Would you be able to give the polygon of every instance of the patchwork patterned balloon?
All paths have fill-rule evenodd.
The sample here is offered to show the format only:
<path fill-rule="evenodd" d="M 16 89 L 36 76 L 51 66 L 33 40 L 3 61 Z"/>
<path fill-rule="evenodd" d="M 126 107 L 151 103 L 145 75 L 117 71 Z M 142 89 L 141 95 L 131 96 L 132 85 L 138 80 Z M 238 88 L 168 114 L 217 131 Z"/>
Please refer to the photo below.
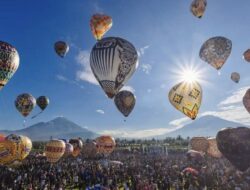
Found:
<path fill-rule="evenodd" d="M 80 153 L 83 146 L 83 144 L 81 140 L 79 139 L 71 139 L 70 138 L 69 143 L 73 145 L 73 151 L 72 155 L 75 157 L 77 157 Z"/>
<path fill-rule="evenodd" d="M 16 49 L 11 45 L 5 42 L 0 41 L 0 90 L 3 88 L 12 77 L 18 68 L 19 66 L 19 55 Z"/>
<path fill-rule="evenodd" d="M 45 108 L 49 105 L 49 101 L 48 97 L 44 96 L 39 96 L 41 97 L 38 97 L 36 101 L 37 105 L 42 109 L 40 110 L 45 110 Z"/>
<path fill-rule="evenodd" d="M 115 140 L 113 137 L 109 136 L 101 136 L 97 138 L 96 139 L 96 145 L 98 153 L 104 154 L 108 154 L 112 153 L 115 148 L 116 145 Z"/>
<path fill-rule="evenodd" d="M 222 154 L 219 150 L 217 144 L 216 138 L 208 138 L 207 140 L 209 145 L 207 150 L 207 154 L 213 157 L 217 158 L 221 158 L 222 156 Z"/>
<path fill-rule="evenodd" d="M 21 94 L 16 98 L 15 103 L 16 109 L 25 117 L 29 115 L 35 106 L 36 104 L 36 100 L 31 94 L 25 93 L 23 94 Z"/>
<path fill-rule="evenodd" d="M 250 49 L 249 49 L 245 51 L 243 55 L 243 58 L 248 62 L 250 62 Z"/>
<path fill-rule="evenodd" d="M 199 18 L 203 18 L 201 17 L 203 16 L 206 9 L 207 3 L 207 1 L 205 0 L 193 0 L 193 2 L 191 4 L 190 9 L 193 15 Z"/>
<path fill-rule="evenodd" d="M 201 104 L 202 96 L 202 91 L 201 87 L 198 82 L 191 83 L 181 82 L 174 86 L 170 91 L 168 95 L 170 103 L 178 110 L 183 113 L 187 116 L 191 118 L 193 120 L 195 119 L 197 115 Z"/>
<path fill-rule="evenodd" d="M 201 47 L 199 55 L 201 59 L 209 64 L 218 70 L 222 67 L 228 58 L 231 53 L 232 47 L 232 41 L 224 37 L 218 36 L 219 37 L 214 37 L 207 40 Z"/>
<path fill-rule="evenodd" d="M 110 16 L 101 14 L 95 14 L 91 17 L 90 24 L 91 31 L 93 35 L 97 40 L 101 40 L 103 36 L 112 26 L 112 18 Z"/>
<path fill-rule="evenodd" d="M 217 133 L 216 139 L 218 148 L 223 155 L 239 170 L 242 171 L 246 171 L 250 166 L 250 161 L 249 163 L 250 155 L 250 129 L 246 127 L 240 127 L 236 128 L 229 128 L 223 129 Z"/>
<path fill-rule="evenodd" d="M 203 137 L 193 137 L 190 141 L 190 145 L 189 143 L 190 149 L 201 152 L 206 152 L 209 146 L 209 144 L 207 138 Z"/>
<path fill-rule="evenodd" d="M 131 113 L 135 105 L 136 100 L 134 94 L 131 92 L 126 90 L 122 90 L 124 91 L 121 91 L 115 96 L 114 101 L 116 106 L 121 113 L 126 117 Z"/>
<path fill-rule="evenodd" d="M 243 98 L 242 102 L 243 100 L 243 104 L 247 111 L 250 113 L 250 89 L 248 89 L 243 97 Z"/>
<path fill-rule="evenodd" d="M 53 163 L 57 162 L 63 155 L 65 151 L 65 145 L 64 141 L 60 140 L 52 140 L 46 144 L 45 150 L 45 154 L 47 158 L 48 162 Z"/>
<path fill-rule="evenodd" d="M 231 74 L 231 78 L 234 82 L 238 83 L 240 80 L 240 74 L 236 72 L 234 72 Z"/>
<path fill-rule="evenodd" d="M 65 57 L 69 50 L 69 47 L 67 43 L 63 41 L 58 41 L 54 44 L 54 48 L 56 52 L 59 56 L 63 58 L 64 57 Z"/>
<path fill-rule="evenodd" d="M 138 55 L 136 50 L 134 46 L 129 42 L 121 38 L 115 37 L 109 37 L 101 40 L 96 43 L 91 52 L 90 59 L 90 65 L 93 73 L 99 83 L 109 98 L 113 98 L 124 85 L 129 80 L 136 69 L 138 64 Z"/>

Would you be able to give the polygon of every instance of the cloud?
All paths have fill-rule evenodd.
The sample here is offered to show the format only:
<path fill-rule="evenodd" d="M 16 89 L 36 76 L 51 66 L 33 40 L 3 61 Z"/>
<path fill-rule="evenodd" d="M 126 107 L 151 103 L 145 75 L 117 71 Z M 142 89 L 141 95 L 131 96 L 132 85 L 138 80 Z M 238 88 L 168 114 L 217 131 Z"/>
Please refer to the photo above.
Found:
<path fill-rule="evenodd" d="M 100 114 L 104 114 L 105 113 L 104 110 L 100 109 L 97 109 L 96 112 Z"/>
<path fill-rule="evenodd" d="M 173 131 L 174 131 L 183 127 L 188 124 L 192 122 L 190 119 L 191 118 L 185 117 L 177 119 L 176 119 L 169 122 L 170 127 L 171 125 L 170 129 Z"/>
<path fill-rule="evenodd" d="M 81 50 L 77 55 L 75 58 L 77 62 L 81 67 L 81 69 L 77 71 L 76 76 L 77 80 L 81 80 L 86 81 L 92 84 L 97 85 L 99 84 L 94 75 L 92 72 L 89 61 L 90 54 L 89 51 L 83 50 Z"/>
<path fill-rule="evenodd" d="M 245 86 L 247 87 L 243 87 L 232 93 L 232 95 L 231 95 L 224 100 L 219 103 L 218 106 L 222 106 L 227 105 L 241 103 L 242 101 L 242 99 L 245 93 L 250 87 L 250 86 Z"/>
<path fill-rule="evenodd" d="M 111 135 L 116 137 L 129 138 L 146 138 L 153 137 L 165 134 L 172 131 L 167 128 L 155 128 L 151 129 L 133 130 L 124 129 L 118 128 L 120 129 L 107 130 L 101 131 L 100 134 L 107 135 Z"/>
<path fill-rule="evenodd" d="M 150 73 L 152 69 L 152 66 L 149 64 L 141 64 L 142 71 L 147 74 L 151 74 Z"/>
<path fill-rule="evenodd" d="M 66 82 L 66 83 L 75 85 L 82 89 L 84 89 L 84 86 L 80 84 L 76 81 L 69 79 L 66 77 L 62 75 L 58 74 L 56 75 L 56 79 L 57 79 L 61 81 Z"/>
<path fill-rule="evenodd" d="M 131 86 L 125 85 L 127 86 L 123 86 L 121 90 L 125 90 L 130 91 L 130 92 L 135 93 L 135 89 Z"/>
<path fill-rule="evenodd" d="M 138 55 L 139 57 L 143 56 L 145 54 L 145 50 L 149 48 L 151 46 L 147 45 L 145 46 L 141 48 L 140 47 L 138 51 L 137 49 Z"/>

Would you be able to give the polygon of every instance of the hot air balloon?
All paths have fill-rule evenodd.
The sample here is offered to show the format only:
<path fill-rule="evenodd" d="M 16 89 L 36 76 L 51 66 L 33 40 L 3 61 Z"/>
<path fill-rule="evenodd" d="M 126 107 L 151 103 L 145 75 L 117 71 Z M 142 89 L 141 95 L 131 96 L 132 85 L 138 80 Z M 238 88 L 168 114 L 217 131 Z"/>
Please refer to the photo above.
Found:
<path fill-rule="evenodd" d="M 248 112 L 250 113 L 250 89 L 248 89 L 243 97 L 243 101 L 242 99 L 243 103 L 243 104 Z"/>
<path fill-rule="evenodd" d="M 100 85 L 103 89 L 109 98 L 113 98 L 124 85 L 130 78 L 136 69 L 138 64 L 138 55 L 136 50 L 134 46 L 128 41 L 121 38 L 115 37 L 109 37 L 98 41 L 92 49 L 90 57 L 90 65 L 93 73 Z"/>
<path fill-rule="evenodd" d="M 36 104 L 36 100 L 31 94 L 25 93 L 23 94 L 21 94 L 16 98 L 15 103 L 16 108 L 24 117 L 28 116 L 35 106 Z"/>
<path fill-rule="evenodd" d="M 115 148 L 116 145 L 115 140 L 113 137 L 109 136 L 101 136 L 97 138 L 96 139 L 96 145 L 98 153 L 104 154 L 108 154 L 112 153 Z"/>
<path fill-rule="evenodd" d="M 231 74 L 231 78 L 234 82 L 238 83 L 240 80 L 240 74 L 236 72 L 234 72 Z"/>
<path fill-rule="evenodd" d="M 228 58 L 231 53 L 232 47 L 232 41 L 224 37 L 218 36 L 209 39 L 202 45 L 199 55 L 201 59 L 209 64 L 218 70 L 222 67 Z"/>
<path fill-rule="evenodd" d="M 91 17 L 90 24 L 91 31 L 93 35 L 97 40 L 101 40 L 103 36 L 112 26 L 112 18 L 110 16 L 101 14 L 95 14 Z"/>
<path fill-rule="evenodd" d="M 115 96 L 114 101 L 116 106 L 121 113 L 126 117 L 131 113 L 135 105 L 136 100 L 134 94 L 131 92 L 126 90 L 122 90 L 124 91 L 121 91 Z"/>
<path fill-rule="evenodd" d="M 169 98 L 170 103 L 178 110 L 183 113 L 187 116 L 191 118 L 193 120 L 195 119 L 197 115 L 201 104 L 202 96 L 202 90 L 200 85 L 196 82 L 192 83 L 182 82 L 174 86 L 170 91 L 168 96 Z"/>
<path fill-rule="evenodd" d="M 207 5 L 207 1 L 205 0 L 193 0 L 193 2 L 191 4 L 190 9 L 192 13 L 195 17 L 202 18 L 202 16 L 203 16 Z"/>
<path fill-rule="evenodd" d="M 66 146 L 64 155 L 68 156 L 66 155 L 72 155 L 74 149 L 73 145 L 69 143 L 65 143 Z"/>
<path fill-rule="evenodd" d="M 71 139 L 70 138 L 69 143 L 73 145 L 73 151 L 72 155 L 75 157 L 77 157 L 80 153 L 83 146 L 83 144 L 81 140 L 79 139 Z"/>
<path fill-rule="evenodd" d="M 69 47 L 67 43 L 63 41 L 58 41 L 54 44 L 54 48 L 56 52 L 59 56 L 63 58 L 64 57 L 65 57 L 69 50 Z"/>
<path fill-rule="evenodd" d="M 16 49 L 11 45 L 5 42 L 0 41 L 0 90 L 3 88 L 12 77 L 18 68 L 19 66 L 19 55 Z"/>
<path fill-rule="evenodd" d="M 189 143 L 190 149 L 201 152 L 204 152 L 204 154 L 207 150 L 209 145 L 208 142 L 207 138 L 203 137 L 193 137 L 190 141 L 190 145 Z"/>
<path fill-rule="evenodd" d="M 45 149 L 45 154 L 47 158 L 47 159 L 50 163 L 54 163 L 58 161 L 63 155 L 65 151 L 65 143 L 61 140 L 49 140 L 51 141 L 47 143 Z"/>
<path fill-rule="evenodd" d="M 240 127 L 236 128 L 229 128 L 223 129 L 217 133 L 216 139 L 218 148 L 223 155 L 239 170 L 244 172 L 245 171 L 250 167 L 250 161 L 249 163 L 250 153 L 250 129 L 246 127 Z"/>
<path fill-rule="evenodd" d="M 89 158 L 94 158 L 96 156 L 97 152 L 96 142 L 94 141 L 89 141 L 88 143 L 87 141 L 83 148 L 83 151 L 84 155 L 85 155 Z"/>
<path fill-rule="evenodd" d="M 248 49 L 244 52 L 243 57 L 247 62 L 250 62 L 250 49 Z"/>
<path fill-rule="evenodd" d="M 221 158 L 222 156 L 222 155 L 218 148 L 216 138 L 208 138 L 207 140 L 209 145 L 207 150 L 207 154 L 213 157 L 217 158 Z"/>
<path fill-rule="evenodd" d="M 48 97 L 44 96 L 41 96 L 37 98 L 36 102 L 38 106 L 39 106 L 41 110 L 45 110 L 45 108 L 49 105 L 49 101 Z"/>

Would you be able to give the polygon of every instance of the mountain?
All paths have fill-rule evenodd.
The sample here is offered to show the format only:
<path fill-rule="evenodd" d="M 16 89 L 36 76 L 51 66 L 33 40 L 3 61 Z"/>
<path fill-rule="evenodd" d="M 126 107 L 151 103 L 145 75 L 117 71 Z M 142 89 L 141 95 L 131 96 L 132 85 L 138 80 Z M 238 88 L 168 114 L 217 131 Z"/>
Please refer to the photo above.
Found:
<path fill-rule="evenodd" d="M 11 134 L 11 133 L 28 136 L 29 137 L 34 141 L 44 141 L 49 140 L 52 135 L 53 138 L 57 138 L 68 139 L 77 137 L 88 138 L 94 138 L 98 136 L 97 134 L 91 131 L 81 127 L 78 125 L 67 119 L 63 117 L 59 117 L 47 122 L 41 122 L 33 125 L 24 129 L 14 131 L 10 131 L 6 130 L 0 131 L 0 133 L 7 134 Z"/>
<path fill-rule="evenodd" d="M 171 137 L 175 137 L 179 135 L 181 135 L 182 137 L 205 136 L 216 136 L 217 132 L 223 128 L 231 127 L 235 127 L 242 126 L 242 124 L 226 120 L 222 119 L 221 118 L 209 115 L 201 117 L 200 118 L 185 126 L 184 127 L 171 132 L 164 135 L 161 135 L 161 137 L 167 137 L 165 136 Z"/>

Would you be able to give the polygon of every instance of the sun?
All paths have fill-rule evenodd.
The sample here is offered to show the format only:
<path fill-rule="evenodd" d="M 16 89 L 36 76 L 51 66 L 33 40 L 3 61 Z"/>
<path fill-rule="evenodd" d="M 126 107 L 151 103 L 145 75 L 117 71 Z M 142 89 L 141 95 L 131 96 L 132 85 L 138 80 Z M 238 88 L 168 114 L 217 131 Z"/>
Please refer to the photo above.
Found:
<path fill-rule="evenodd" d="M 182 70 L 179 77 L 181 78 L 179 79 L 185 82 L 190 83 L 199 82 L 199 81 L 201 77 L 199 72 L 198 71 L 191 68 L 186 68 Z"/>

